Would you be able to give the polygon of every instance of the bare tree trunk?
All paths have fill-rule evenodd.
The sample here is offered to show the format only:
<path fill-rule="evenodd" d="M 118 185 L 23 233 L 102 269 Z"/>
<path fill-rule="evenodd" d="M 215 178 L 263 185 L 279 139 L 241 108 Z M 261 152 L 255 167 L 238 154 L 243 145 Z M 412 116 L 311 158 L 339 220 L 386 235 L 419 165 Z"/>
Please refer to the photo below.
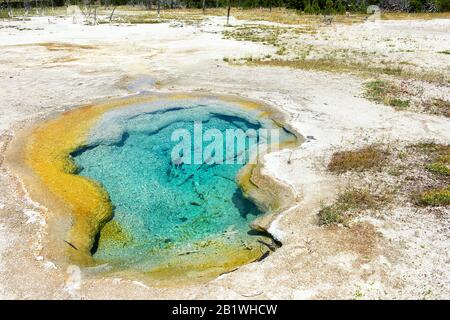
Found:
<path fill-rule="evenodd" d="M 229 19 L 231 7 L 231 0 L 228 0 L 227 16 L 227 26 L 229 23 Z"/>
<path fill-rule="evenodd" d="M 157 11 L 158 19 L 160 16 L 160 8 L 161 0 L 157 0 Z"/>
<path fill-rule="evenodd" d="M 13 10 L 11 4 L 11 0 L 8 0 L 8 6 L 7 4 L 8 10 L 8 14 L 9 18 L 12 18 L 13 16 Z"/>
<path fill-rule="evenodd" d="M 29 8 L 29 4 L 27 0 L 25 0 L 23 1 L 24 13 L 24 18 L 27 14 L 28 15 Z"/>
<path fill-rule="evenodd" d="M 91 0 L 89 0 L 87 4 L 88 18 L 92 17 L 91 16 Z M 85 5 L 86 7 L 86 4 Z"/>
<path fill-rule="evenodd" d="M 202 0 L 202 13 L 205 14 L 205 12 L 206 0 Z"/>
<path fill-rule="evenodd" d="M 117 6 L 115 6 L 112 11 L 110 16 L 109 21 L 111 23 L 113 16 L 113 15 L 115 11 Z"/>

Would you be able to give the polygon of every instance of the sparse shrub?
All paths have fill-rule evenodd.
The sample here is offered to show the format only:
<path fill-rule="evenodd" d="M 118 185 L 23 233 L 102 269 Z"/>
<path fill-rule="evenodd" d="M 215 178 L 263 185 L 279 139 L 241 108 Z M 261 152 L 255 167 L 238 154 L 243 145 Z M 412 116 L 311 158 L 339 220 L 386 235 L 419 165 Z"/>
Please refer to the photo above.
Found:
<path fill-rule="evenodd" d="M 434 114 L 443 115 L 447 117 L 450 117 L 450 102 L 446 100 L 440 99 L 432 99 L 423 103 L 424 107 L 427 112 Z"/>
<path fill-rule="evenodd" d="M 334 5 L 332 0 L 326 0 L 325 7 L 325 11 L 324 9 L 325 14 L 329 14 L 329 15 L 334 13 Z"/>
<path fill-rule="evenodd" d="M 365 1 L 360 1 L 360 3 L 358 7 L 358 11 L 362 13 L 366 13 L 367 9 L 367 3 L 366 5 Z"/>
<path fill-rule="evenodd" d="M 346 10 L 344 5 L 343 5 L 341 0 L 338 0 L 336 3 L 336 12 L 339 14 L 345 14 Z"/>
<path fill-rule="evenodd" d="M 306 7 L 305 5 L 304 13 L 307 14 L 314 14 L 314 10 L 312 6 L 311 7 L 311 3 L 312 2 L 308 1 Z"/>
<path fill-rule="evenodd" d="M 426 169 L 430 171 L 431 172 L 443 175 L 450 175 L 450 169 L 447 164 L 440 162 L 435 162 L 437 163 L 433 163 L 426 166 Z"/>
<path fill-rule="evenodd" d="M 450 167 L 449 169 L 450 161 L 450 146 L 446 145 L 437 144 L 431 143 L 422 143 L 414 146 L 415 148 L 419 150 L 426 155 L 431 159 L 430 163 L 425 166 L 428 171 L 445 176 L 450 175 Z"/>
<path fill-rule="evenodd" d="M 319 221 L 319 225 L 327 225 L 345 223 L 351 218 L 351 211 L 373 209 L 379 207 L 379 205 L 386 202 L 387 198 L 383 196 L 374 196 L 368 189 L 348 188 L 339 194 L 338 197 L 332 205 L 322 207 L 318 213 Z"/>
<path fill-rule="evenodd" d="M 426 146 L 428 147 L 428 152 L 431 153 L 432 158 L 432 162 L 426 166 L 426 169 L 434 173 L 446 176 L 450 176 L 450 167 L 449 169 L 450 161 L 450 146 L 438 145 L 434 144 L 430 144 Z"/>
<path fill-rule="evenodd" d="M 429 190 L 421 194 L 419 200 L 419 204 L 423 205 L 438 206 L 449 206 L 450 204 L 450 187 L 448 187 L 443 189 L 439 189 Z"/>
<path fill-rule="evenodd" d="M 332 206 L 327 206 L 322 208 L 319 212 L 318 214 L 319 218 L 319 225 L 327 225 L 343 223 L 344 222 L 344 218 L 341 211 L 337 208 L 331 205 Z"/>
<path fill-rule="evenodd" d="M 365 84 L 366 89 L 366 93 L 369 98 L 375 99 L 379 99 L 383 96 L 386 91 L 386 87 L 387 85 L 385 81 L 379 80 L 374 80 L 376 81 L 372 81 Z"/>
<path fill-rule="evenodd" d="M 328 166 L 328 170 L 332 172 L 341 173 L 349 171 L 362 171 L 366 170 L 382 165 L 385 161 L 387 157 L 387 152 L 380 149 L 374 146 L 368 146 L 357 150 L 349 151 L 342 151 L 334 153 Z"/>
<path fill-rule="evenodd" d="M 408 100 L 403 100 L 395 98 L 393 98 L 389 100 L 389 105 L 394 107 L 397 109 L 406 109 L 409 107 L 410 103 Z"/>
<path fill-rule="evenodd" d="M 365 84 L 365 95 L 368 99 L 391 106 L 399 110 L 403 110 L 408 108 L 411 103 L 407 100 L 403 100 L 396 97 L 401 93 L 401 89 L 393 83 L 387 81 L 379 80 L 371 81 Z"/>
<path fill-rule="evenodd" d="M 435 155 L 442 156 L 448 154 L 450 151 L 450 146 L 446 145 L 438 144 L 430 142 L 421 142 L 423 143 L 418 143 L 412 146 L 414 148 L 429 156 Z"/>
<path fill-rule="evenodd" d="M 312 3 L 311 9 L 313 14 L 320 14 L 321 12 L 321 11 L 318 0 L 313 0 Z"/>
<path fill-rule="evenodd" d="M 371 194 L 368 189 L 363 189 L 349 188 L 339 195 L 338 201 L 346 210 L 353 209 L 362 209 L 362 210 L 366 209 L 375 208 L 377 204 L 377 197 Z"/>
<path fill-rule="evenodd" d="M 278 48 L 276 52 L 277 55 L 283 55 L 285 54 L 287 50 L 286 47 L 282 46 Z"/>
<path fill-rule="evenodd" d="M 402 75 L 403 71 L 403 69 L 399 67 L 386 67 L 382 69 L 383 73 L 389 75 L 398 76 Z"/>
<path fill-rule="evenodd" d="M 442 12 L 446 12 L 450 11 L 450 0 L 436 0 L 435 2 L 438 9 L 438 10 Z"/>
<path fill-rule="evenodd" d="M 291 9 L 302 10 L 305 8 L 305 1 L 303 0 L 287 0 L 286 3 L 286 7 Z"/>
<path fill-rule="evenodd" d="M 429 189 L 414 196 L 413 197 L 418 205 L 442 206 L 446 206 L 450 205 L 450 186 L 448 182 L 448 177 L 450 174 L 450 145 L 446 145 L 431 143 L 420 143 L 413 146 L 413 148 L 429 158 L 430 163 L 425 166 L 427 170 L 435 174 L 434 181 L 434 187 L 427 186 Z M 443 183 L 448 185 L 446 187 L 442 188 Z"/>
<path fill-rule="evenodd" d="M 421 0 L 410 0 L 409 3 L 409 10 L 412 12 L 418 12 L 422 11 L 423 4 Z"/>

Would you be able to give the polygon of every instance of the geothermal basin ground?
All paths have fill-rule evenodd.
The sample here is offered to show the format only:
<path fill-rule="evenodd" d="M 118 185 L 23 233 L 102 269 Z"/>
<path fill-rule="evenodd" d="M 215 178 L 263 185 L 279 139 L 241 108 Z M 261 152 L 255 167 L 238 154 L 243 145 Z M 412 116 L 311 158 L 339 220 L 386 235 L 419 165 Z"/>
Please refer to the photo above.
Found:
<path fill-rule="evenodd" d="M 319 18 L 304 16 L 299 20 L 256 18 L 239 10 L 227 26 L 222 14 L 202 15 L 198 12 L 173 11 L 172 17 L 153 23 L 127 23 L 130 12 L 119 8 L 117 19 L 91 26 L 64 14 L 0 20 L 0 132 L 1 171 L 0 190 L 0 297 L 20 299 L 42 298 L 59 299 L 134 298 L 142 299 L 199 298 L 226 299 L 351 299 L 450 298 L 449 247 L 449 173 L 450 113 L 449 66 L 450 20 L 445 15 L 428 18 L 413 15 L 399 19 L 394 15 L 375 21 L 358 16 L 342 17 L 327 26 Z M 283 124 L 302 138 L 302 142 L 266 155 L 252 178 L 254 182 L 274 183 L 272 189 L 287 196 L 286 204 L 272 215 L 261 215 L 253 227 L 265 231 L 262 241 L 282 244 L 262 260 L 258 255 L 200 281 L 182 279 L 160 282 L 147 278 L 138 272 L 111 272 L 105 264 L 82 265 L 74 260 L 61 259 L 61 252 L 70 248 L 62 239 L 68 230 L 67 224 L 55 218 L 65 205 L 48 205 L 46 194 L 17 171 L 18 152 L 32 129 L 77 112 L 122 99 L 177 95 L 231 97 L 267 106 L 283 115 Z M 121 153 L 106 144 L 103 149 L 93 148 L 72 155 L 82 170 L 76 174 L 99 179 L 110 193 L 114 187 L 108 175 L 90 169 L 97 156 L 103 158 L 102 167 L 115 164 L 106 155 Z M 138 133 L 128 139 L 127 155 L 140 152 L 132 147 L 143 142 Z M 61 128 L 66 134 L 77 126 L 68 120 Z M 228 231 L 247 227 L 254 219 L 250 213 L 247 221 Z M 100 246 L 94 256 L 108 253 Z M 111 199 L 124 205 L 130 205 L 123 199 Z"/>

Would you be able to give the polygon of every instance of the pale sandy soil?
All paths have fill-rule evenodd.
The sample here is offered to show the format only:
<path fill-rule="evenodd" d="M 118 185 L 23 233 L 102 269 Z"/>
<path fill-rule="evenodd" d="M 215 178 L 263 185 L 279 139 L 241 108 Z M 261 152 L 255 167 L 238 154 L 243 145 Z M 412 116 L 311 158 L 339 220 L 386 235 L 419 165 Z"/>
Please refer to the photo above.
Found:
<path fill-rule="evenodd" d="M 449 209 L 444 209 L 444 215 L 422 214 L 418 218 L 416 211 L 409 206 L 386 209 L 382 215 L 362 216 L 352 228 L 326 228 L 318 226 L 316 216 L 322 201 L 333 199 L 340 184 L 344 183 L 326 172 L 326 164 L 333 152 L 345 148 L 352 148 L 373 142 L 404 143 L 428 140 L 450 144 L 450 122 L 448 118 L 408 112 L 398 112 L 389 107 L 370 102 L 361 96 L 362 80 L 354 76 L 268 67 L 232 66 L 222 61 L 223 57 L 263 56 L 274 53 L 275 48 L 254 43 L 222 39 L 223 18 L 214 18 L 199 25 L 160 24 L 87 26 L 72 23 L 72 19 L 52 18 L 52 24 L 44 16 L 24 23 L 17 21 L 0 21 L 0 104 L 1 156 L 12 135 L 27 121 L 101 98 L 123 96 L 140 90 L 157 91 L 196 91 L 231 94 L 258 99 L 279 108 L 290 115 L 289 123 L 308 139 L 291 155 L 292 163 L 287 165 L 289 150 L 270 155 L 266 159 L 267 172 L 292 185 L 299 193 L 299 202 L 278 217 L 269 229 L 284 245 L 262 262 L 249 264 L 205 284 L 160 288 L 129 279 L 105 278 L 93 270 L 82 274 L 80 280 L 72 268 L 65 269 L 41 256 L 41 240 L 45 235 L 45 208 L 27 198 L 19 182 L 2 165 L 0 185 L 0 298 L 188 298 L 230 298 L 309 299 L 332 298 L 450 298 L 450 279 L 449 258 L 450 238 Z M 345 35 L 346 41 L 334 41 L 336 46 L 352 46 L 360 50 L 374 49 L 393 59 L 412 59 L 418 65 L 448 72 L 449 55 L 440 55 L 436 58 L 435 52 L 448 49 L 450 20 L 429 20 L 425 21 L 387 21 L 349 26 L 333 26 L 323 32 L 339 38 Z M 396 46 L 405 47 L 414 46 L 415 53 L 384 50 L 372 40 L 374 35 L 391 38 Z M 438 95 L 448 97 L 448 87 L 434 87 Z M 414 43 L 402 43 L 399 39 L 416 35 L 416 30 L 418 35 Z M 56 46 L 52 43 L 73 44 Z M 18 30 L 19 24 L 27 29 Z"/>

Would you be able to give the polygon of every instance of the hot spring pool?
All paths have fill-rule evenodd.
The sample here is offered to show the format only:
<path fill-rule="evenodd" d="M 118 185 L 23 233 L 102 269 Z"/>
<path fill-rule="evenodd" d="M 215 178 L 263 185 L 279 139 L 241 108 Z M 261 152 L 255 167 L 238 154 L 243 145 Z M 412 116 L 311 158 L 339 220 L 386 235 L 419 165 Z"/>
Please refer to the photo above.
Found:
<path fill-rule="evenodd" d="M 100 224 L 97 229 L 92 229 L 93 222 L 83 223 L 78 229 L 92 228 L 89 249 L 96 264 L 107 264 L 115 270 L 134 270 L 152 277 L 170 278 L 175 276 L 216 275 L 267 255 L 269 248 L 265 243 L 273 243 L 266 235 L 251 230 L 250 223 L 262 213 L 251 200 L 245 198 L 236 179 L 240 170 L 251 162 L 256 162 L 249 152 L 260 145 L 270 146 L 275 142 L 283 143 L 296 141 L 296 137 L 271 118 L 267 110 L 234 101 L 226 101 L 210 97 L 190 97 L 184 98 L 144 99 L 112 108 L 105 108 L 85 130 L 84 136 L 67 156 L 73 167 L 71 173 L 77 181 L 104 190 L 111 207 L 109 219 L 92 219 Z M 79 205 L 86 213 L 76 215 L 77 219 L 85 219 L 87 214 L 93 214 L 106 206 L 95 205 L 86 209 Z M 81 186 L 79 191 L 70 201 L 83 203 Z M 78 232 L 72 232 L 73 241 L 68 243 L 77 250 Z M 244 132 L 244 140 L 228 134 L 230 132 Z M 263 133 L 277 130 L 276 142 L 272 136 Z M 191 144 L 177 149 L 183 139 Z M 76 117 L 65 121 L 65 129 L 70 121 L 77 122 Z M 70 134 L 61 130 L 60 135 Z"/>

